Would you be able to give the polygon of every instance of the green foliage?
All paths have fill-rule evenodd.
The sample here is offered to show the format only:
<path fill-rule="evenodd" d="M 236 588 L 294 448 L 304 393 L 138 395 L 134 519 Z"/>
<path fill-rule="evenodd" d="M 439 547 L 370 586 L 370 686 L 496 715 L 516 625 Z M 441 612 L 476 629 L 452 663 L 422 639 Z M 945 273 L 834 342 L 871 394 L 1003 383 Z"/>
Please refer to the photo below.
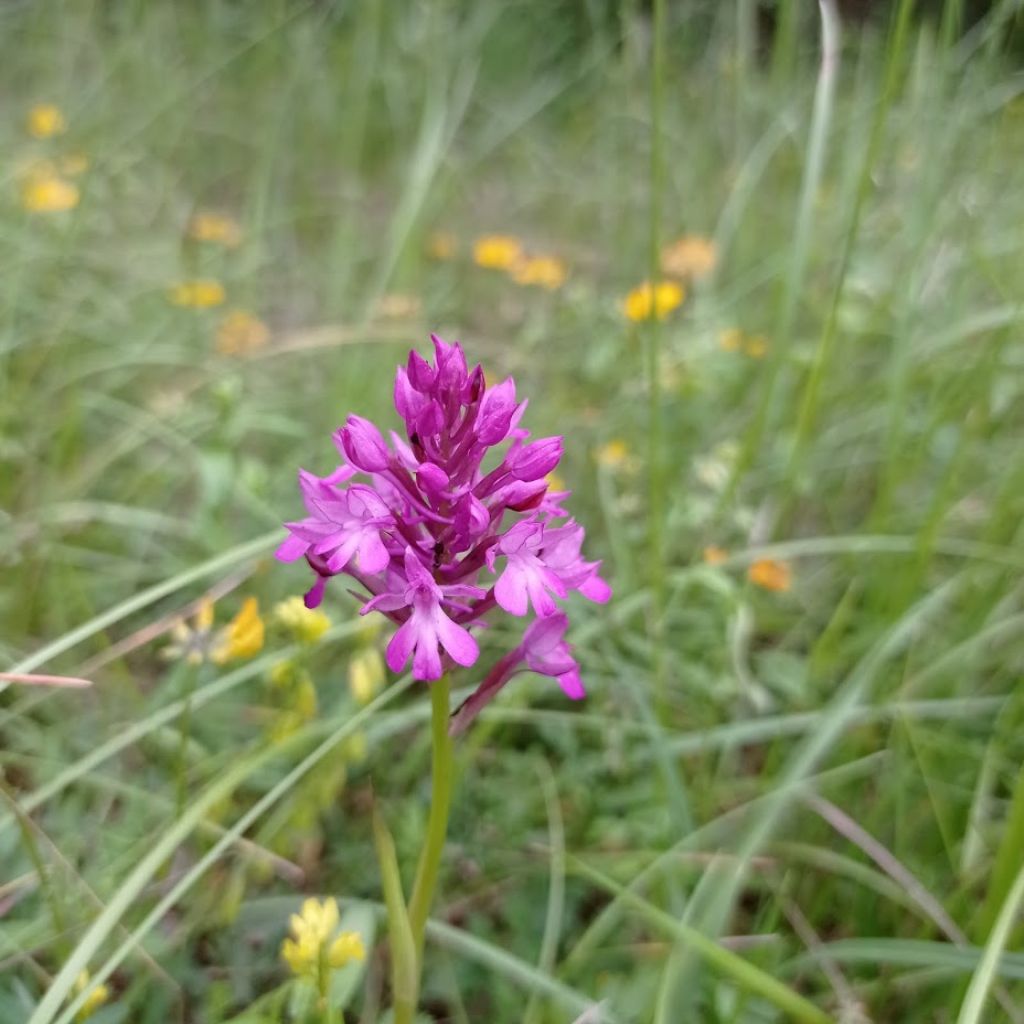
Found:
<path fill-rule="evenodd" d="M 89 692 L 0 685 L 0 1021 L 73 1021 L 81 968 L 110 990 L 94 1022 L 383 1020 L 393 1004 L 384 902 L 397 906 L 428 826 L 431 709 L 421 686 L 392 680 L 379 696 L 349 690 L 349 662 L 383 640 L 339 586 L 328 592 L 332 628 L 302 640 L 272 610 L 307 584 L 302 571 L 269 560 L 280 522 L 297 514 L 294 469 L 332 470 L 331 432 L 350 410 L 388 420 L 392 366 L 431 331 L 460 338 L 493 378 L 513 373 L 538 431 L 566 434 L 562 480 L 617 593 L 609 606 L 571 609 L 589 700 L 571 707 L 549 680 L 520 676 L 453 747 L 457 785 L 425 947 L 419 1019 L 513 1022 L 617 1021 L 1022 1020 L 1021 902 L 1024 465 L 1024 117 L 1019 80 L 1000 56 L 1015 16 L 1009 2 L 964 25 L 955 0 L 931 20 L 901 1 L 885 19 L 827 27 L 838 63 L 819 76 L 820 26 L 796 0 L 777 3 L 770 33 L 753 3 L 666 5 L 655 41 L 650 5 L 453 3 L 73 4 L 48 0 L 3 11 L 0 237 L 0 671 L 86 675 Z M 367 943 L 367 964 L 338 970 L 326 1008 L 290 977 L 278 950 L 302 895 L 335 896 Z M 168 663 L 169 630 L 211 592 L 219 629 L 254 595 L 268 625 L 263 652 L 227 665 Z M 626 321 L 619 300 L 650 276 L 658 248 L 685 234 L 712 240 L 717 262 L 658 327 Z M 474 238 L 507 233 L 566 264 L 567 281 L 549 291 L 473 265 Z M 23 189 L 51 175 L 79 190 L 73 210 L 28 211 Z M 190 309 L 168 301 L 176 284 L 208 279 L 224 284 L 224 305 Z M 189 224 L 201 210 L 225 214 L 241 234 L 235 245 L 191 238 Z M 395 849 L 388 886 L 382 888 L 371 821 L 375 800 L 386 809 Z M 62 135 L 30 138 L 23 118 L 36 103 L 56 103 L 68 123 Z M 224 315 L 248 310 L 269 332 L 224 337 Z M 518 634 L 506 621 L 482 636 L 485 666 Z M 454 706 L 478 677 L 454 674 Z M 417 934 L 398 945 L 415 963 Z"/>

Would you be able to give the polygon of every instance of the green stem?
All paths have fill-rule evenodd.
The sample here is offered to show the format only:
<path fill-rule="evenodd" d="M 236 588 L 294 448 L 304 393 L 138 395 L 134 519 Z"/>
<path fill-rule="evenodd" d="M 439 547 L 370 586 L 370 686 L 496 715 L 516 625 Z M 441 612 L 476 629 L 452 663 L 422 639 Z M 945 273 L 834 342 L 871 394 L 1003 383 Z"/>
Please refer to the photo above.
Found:
<path fill-rule="evenodd" d="M 426 923 L 435 893 L 446 836 L 454 778 L 453 765 L 453 744 L 448 732 L 450 684 L 447 675 L 431 684 L 432 782 L 431 803 L 425 842 L 421 852 L 409 908 L 409 916 L 415 945 L 418 968 L 422 970 L 424 935 Z"/>

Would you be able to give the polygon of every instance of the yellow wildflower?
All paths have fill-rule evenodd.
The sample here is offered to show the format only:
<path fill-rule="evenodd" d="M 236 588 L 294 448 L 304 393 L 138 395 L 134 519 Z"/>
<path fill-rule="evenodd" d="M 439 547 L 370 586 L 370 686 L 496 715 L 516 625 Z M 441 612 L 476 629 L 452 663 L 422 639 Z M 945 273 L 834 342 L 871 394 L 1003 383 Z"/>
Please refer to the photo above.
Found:
<path fill-rule="evenodd" d="M 70 153 L 60 159 L 60 169 L 62 173 L 71 177 L 77 176 L 85 172 L 89 167 L 89 157 L 80 151 Z"/>
<path fill-rule="evenodd" d="M 221 305 L 225 300 L 225 289 L 221 283 L 212 279 L 199 279 L 180 283 L 172 288 L 169 294 L 169 299 L 172 304 L 182 307 L 200 309 L 212 308 Z"/>
<path fill-rule="evenodd" d="M 77 1015 L 78 1021 L 85 1021 L 101 1006 L 110 1000 L 110 990 L 106 984 L 101 983 L 91 989 L 82 1004 Z M 91 978 L 88 970 L 83 969 L 77 977 L 74 983 L 74 992 L 79 995 L 88 988 Z"/>
<path fill-rule="evenodd" d="M 258 602 L 255 597 L 249 597 L 244 602 L 241 609 L 222 632 L 211 653 L 211 660 L 219 665 L 232 660 L 252 657 L 263 648 L 265 630 L 264 623 L 259 613 Z"/>
<path fill-rule="evenodd" d="M 239 245 L 242 237 L 241 229 L 237 222 L 225 215 L 213 212 L 198 212 L 191 219 L 187 227 L 187 236 L 193 240 L 218 244 L 228 248 L 233 248 Z"/>
<path fill-rule="evenodd" d="M 456 236 L 450 232 L 439 231 L 432 234 L 428 241 L 427 251 L 432 258 L 441 261 L 447 261 L 452 259 L 456 256 L 458 249 L 458 242 Z"/>
<path fill-rule="evenodd" d="M 257 350 L 265 346 L 269 338 L 269 330 L 264 322 L 252 314 L 242 309 L 234 309 L 227 313 L 218 327 L 216 335 L 216 348 L 220 354 L 229 356 L 240 355 Z"/>
<path fill-rule="evenodd" d="M 768 339 L 762 334 L 749 335 L 737 328 L 730 328 L 721 332 L 719 336 L 719 345 L 724 351 L 731 352 L 741 351 L 750 357 L 756 359 L 762 358 L 768 353 Z"/>
<path fill-rule="evenodd" d="M 26 127 L 29 134 L 36 138 L 41 139 L 49 138 L 63 133 L 66 129 L 66 121 L 62 112 L 57 106 L 47 103 L 34 105 L 28 112 L 26 123 Z"/>
<path fill-rule="evenodd" d="M 338 906 L 335 900 L 331 898 L 321 903 L 314 899 L 304 900 L 300 914 L 291 914 L 290 923 L 291 936 L 282 942 L 281 955 L 294 975 L 309 977 L 317 981 L 322 993 L 326 990 L 326 970 L 339 968 L 352 961 L 365 960 L 365 948 L 359 932 L 343 932 L 332 938 L 339 922 Z"/>
<path fill-rule="evenodd" d="M 343 932 L 334 939 L 327 951 L 327 959 L 331 968 L 340 968 L 351 962 L 362 962 L 365 958 L 365 948 L 359 932 Z"/>
<path fill-rule="evenodd" d="M 717 250 L 713 241 L 701 236 L 689 235 L 681 238 L 663 248 L 661 254 L 662 269 L 666 274 L 677 277 L 698 279 L 705 277 L 713 271 L 717 262 Z"/>
<path fill-rule="evenodd" d="M 384 686 L 385 681 L 384 666 L 379 651 L 375 648 L 364 648 L 351 659 L 348 670 L 348 675 L 350 690 L 355 701 L 361 705 L 368 704 Z"/>
<path fill-rule="evenodd" d="M 623 468 L 626 464 L 629 457 L 629 449 L 626 443 L 620 439 L 614 439 L 598 447 L 596 457 L 599 464 L 613 470 Z"/>
<path fill-rule="evenodd" d="M 509 270 L 522 258 L 522 246 L 520 241 L 512 236 L 498 235 L 487 235 L 476 240 L 473 250 L 473 259 L 478 266 L 490 269 Z"/>
<path fill-rule="evenodd" d="M 380 296 L 376 304 L 376 312 L 378 316 L 387 319 L 410 319 L 418 316 L 421 310 L 421 302 L 417 296 L 403 293 L 388 293 Z"/>
<path fill-rule="evenodd" d="M 288 630 L 301 642 L 311 644 L 317 642 L 331 626 L 330 618 L 320 609 L 310 609 L 305 606 L 303 598 L 296 595 L 279 602 L 274 608 L 274 619 Z"/>
<path fill-rule="evenodd" d="M 745 354 L 752 358 L 757 359 L 763 358 L 767 354 L 768 348 L 768 343 L 766 338 L 762 335 L 753 335 L 746 338 L 743 348 Z"/>
<path fill-rule="evenodd" d="M 736 328 L 729 328 L 719 333 L 719 346 L 723 351 L 732 352 L 739 351 L 742 345 L 743 339 L 743 332 Z"/>
<path fill-rule="evenodd" d="M 29 212 L 64 212 L 72 209 L 78 204 L 80 195 L 77 186 L 52 173 L 31 174 L 22 187 L 22 204 Z"/>
<path fill-rule="evenodd" d="M 567 274 L 564 262 L 555 256 L 536 256 L 522 259 L 514 263 L 510 269 L 510 274 L 516 283 L 523 286 L 537 285 L 548 290 L 556 290 L 564 284 Z"/>
<path fill-rule="evenodd" d="M 676 282 L 667 280 L 654 283 L 646 282 L 629 292 L 621 304 L 622 313 L 630 320 L 636 322 L 652 319 L 663 320 L 684 301 L 685 292 L 681 285 Z"/>
<path fill-rule="evenodd" d="M 756 585 L 773 592 L 787 592 L 791 586 L 792 572 L 788 563 L 773 559 L 761 559 L 754 562 L 748 567 L 747 578 Z"/>
<path fill-rule="evenodd" d="M 703 549 L 703 559 L 706 564 L 714 566 L 722 563 L 728 559 L 728 551 L 718 546 L 710 545 Z"/>

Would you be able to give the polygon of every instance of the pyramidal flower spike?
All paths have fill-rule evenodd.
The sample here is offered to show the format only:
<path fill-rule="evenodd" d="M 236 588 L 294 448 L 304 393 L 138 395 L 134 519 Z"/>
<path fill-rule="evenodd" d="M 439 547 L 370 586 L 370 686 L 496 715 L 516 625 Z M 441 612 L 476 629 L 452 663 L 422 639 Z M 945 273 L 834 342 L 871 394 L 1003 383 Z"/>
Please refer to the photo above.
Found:
<path fill-rule="evenodd" d="M 325 478 L 300 470 L 298 483 L 308 516 L 286 524 L 288 535 L 275 554 L 284 563 L 304 558 L 316 577 L 304 600 L 309 609 L 319 606 L 329 580 L 340 574 L 350 578 L 363 598 L 362 615 L 378 611 L 398 626 L 387 647 L 386 662 L 397 673 L 411 663 L 415 679 L 436 680 L 454 665 L 473 667 L 481 655 L 474 633 L 484 627 L 486 618 L 502 613 L 525 621 L 522 642 L 500 658 L 453 720 L 452 730 L 462 729 L 516 672 L 531 671 L 553 677 L 572 700 L 585 696 L 578 667 L 564 636 L 569 623 L 561 604 L 573 590 L 596 603 L 608 602 L 612 590 L 599 574 L 600 564 L 581 557 L 585 529 L 570 518 L 563 504 L 571 492 L 552 488 L 549 478 L 563 456 L 562 437 L 534 438 L 519 424 L 526 410 L 511 377 L 488 388 L 481 366 L 470 369 L 461 346 L 432 335 L 433 361 L 413 350 L 394 378 L 394 405 L 406 429 L 386 435 L 370 421 L 353 413 L 333 437 L 343 462 Z"/>

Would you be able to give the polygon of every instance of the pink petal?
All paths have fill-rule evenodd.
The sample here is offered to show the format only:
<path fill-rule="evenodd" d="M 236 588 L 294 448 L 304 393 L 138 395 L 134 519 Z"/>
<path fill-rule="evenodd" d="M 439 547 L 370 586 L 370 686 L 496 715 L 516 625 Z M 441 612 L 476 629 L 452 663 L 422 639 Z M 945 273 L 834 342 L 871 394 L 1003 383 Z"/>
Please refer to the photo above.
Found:
<path fill-rule="evenodd" d="M 400 626 L 389 643 L 386 652 L 386 660 L 390 669 L 397 673 L 403 670 L 412 652 L 417 640 L 417 633 L 413 618 L 411 618 Z"/>
<path fill-rule="evenodd" d="M 608 583 L 595 573 L 578 588 L 582 595 L 592 601 L 603 604 L 608 602 L 612 595 L 612 589 Z"/>
<path fill-rule="evenodd" d="M 440 678 L 442 674 L 441 662 L 435 636 L 424 631 L 419 634 L 413 656 L 413 674 L 415 678 L 422 680 L 434 680 Z"/>
<path fill-rule="evenodd" d="M 512 615 L 521 616 L 527 614 L 528 604 L 528 591 L 526 575 L 522 569 L 510 563 L 497 581 L 494 588 L 495 599 L 501 608 Z"/>
<path fill-rule="evenodd" d="M 309 543 L 301 538 L 294 535 L 289 535 L 275 551 L 275 558 L 280 561 L 285 562 L 292 562 L 303 556 L 309 547 Z"/>
<path fill-rule="evenodd" d="M 579 674 L 578 667 L 573 669 L 557 677 L 557 681 L 563 690 L 570 699 L 577 700 L 582 699 L 586 694 Z"/>
<path fill-rule="evenodd" d="M 479 649 L 477 643 L 468 630 L 450 620 L 439 607 L 435 614 L 435 625 L 438 637 L 442 646 L 457 664 L 467 667 L 475 663 L 479 655 Z"/>
<path fill-rule="evenodd" d="M 360 570 L 369 574 L 381 573 L 389 564 L 390 556 L 376 529 L 369 529 L 362 532 L 359 537 L 357 557 L 358 566 Z"/>

